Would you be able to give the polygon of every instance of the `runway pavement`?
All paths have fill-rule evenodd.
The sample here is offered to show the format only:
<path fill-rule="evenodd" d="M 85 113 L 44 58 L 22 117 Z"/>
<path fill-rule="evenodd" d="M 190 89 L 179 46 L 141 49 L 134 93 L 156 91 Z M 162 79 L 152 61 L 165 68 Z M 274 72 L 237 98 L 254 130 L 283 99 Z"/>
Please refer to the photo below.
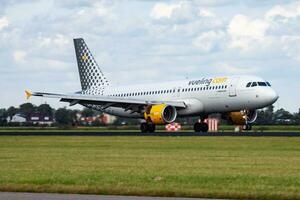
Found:
<path fill-rule="evenodd" d="M 40 193 L 25 193 L 5 192 L 0 192 L 0 200 L 191 200 L 191 198 L 184 198 L 154 197 L 143 197 L 123 196 L 112 196 L 92 195 L 71 194 L 60 194 Z M 193 198 L 193 200 L 208 200 L 208 199 Z M 209 200 L 213 200 L 214 199 L 209 199 Z"/>
<path fill-rule="evenodd" d="M 63 132 L 45 131 L 40 132 L 32 131 L 34 132 L 23 131 L 25 132 L 20 131 L 18 132 L 0 132 L 0 136 L 169 136 L 173 137 L 186 136 L 221 136 L 238 136 L 242 137 L 246 136 L 259 137 L 266 137 L 270 136 L 274 137 L 300 137 L 300 132 L 244 132 L 240 133 L 230 132 L 206 133 L 183 132 L 161 132 L 151 133 L 129 132 L 87 132 L 70 131 L 66 132 L 62 131 Z"/>

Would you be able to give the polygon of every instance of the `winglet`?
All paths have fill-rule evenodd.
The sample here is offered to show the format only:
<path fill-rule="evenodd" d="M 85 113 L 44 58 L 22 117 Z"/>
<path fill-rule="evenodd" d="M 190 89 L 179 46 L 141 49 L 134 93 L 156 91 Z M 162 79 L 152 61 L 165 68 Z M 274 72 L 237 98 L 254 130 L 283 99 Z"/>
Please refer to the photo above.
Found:
<path fill-rule="evenodd" d="M 30 91 L 26 90 L 25 91 L 26 99 L 28 100 L 32 95 L 32 93 Z"/>

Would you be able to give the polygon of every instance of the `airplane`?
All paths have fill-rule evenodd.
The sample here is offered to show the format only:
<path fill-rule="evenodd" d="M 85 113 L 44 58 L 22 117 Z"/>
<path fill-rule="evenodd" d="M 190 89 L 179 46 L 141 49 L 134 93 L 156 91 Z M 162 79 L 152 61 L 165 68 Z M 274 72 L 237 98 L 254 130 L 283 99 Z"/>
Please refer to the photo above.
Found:
<path fill-rule="evenodd" d="M 25 91 L 27 99 L 31 96 L 53 98 L 57 98 L 64 102 L 68 102 L 71 106 L 79 104 L 91 109 L 97 110 L 109 114 L 122 117 L 142 119 L 140 127 L 141 132 L 145 133 L 150 132 L 155 132 L 155 126 L 165 124 L 173 123 L 178 118 L 182 117 L 197 116 L 200 120 L 194 124 L 194 132 L 207 132 L 209 127 L 206 120 L 210 114 L 217 113 L 221 113 L 223 117 L 235 125 L 243 126 L 243 130 L 250 130 L 257 117 L 257 110 L 273 104 L 279 97 L 272 87 L 270 83 L 259 77 L 247 75 L 234 76 L 202 77 L 198 79 L 186 79 L 178 81 L 162 82 L 143 84 L 112 86 L 101 70 L 84 40 L 80 38 L 73 39 L 81 84 L 81 91 L 69 94 L 60 94 L 40 92 L 33 92 Z"/>

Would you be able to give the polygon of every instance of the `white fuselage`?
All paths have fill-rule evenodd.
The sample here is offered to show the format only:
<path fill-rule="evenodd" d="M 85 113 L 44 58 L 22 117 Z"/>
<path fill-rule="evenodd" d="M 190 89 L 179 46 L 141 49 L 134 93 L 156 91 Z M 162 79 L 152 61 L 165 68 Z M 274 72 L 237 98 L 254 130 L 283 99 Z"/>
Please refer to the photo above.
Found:
<path fill-rule="evenodd" d="M 209 114 L 212 113 L 220 113 L 244 110 L 244 109 L 253 110 L 262 108 L 272 104 L 278 99 L 278 95 L 276 93 L 266 81 L 261 78 L 253 76 L 232 76 L 228 77 L 215 77 L 211 78 L 189 79 L 179 81 L 145 84 L 111 87 L 107 87 L 104 92 L 104 95 L 109 96 L 116 96 L 120 98 L 141 99 L 148 101 L 182 101 L 188 106 L 184 109 L 178 110 L 178 116 L 198 116 L 203 113 Z M 112 106 L 103 110 L 105 112 L 113 115 L 138 118 L 143 117 L 143 115 L 139 113 L 133 113 L 125 109 Z M 254 83 L 264 83 L 267 85 L 247 86 L 247 84 Z"/>

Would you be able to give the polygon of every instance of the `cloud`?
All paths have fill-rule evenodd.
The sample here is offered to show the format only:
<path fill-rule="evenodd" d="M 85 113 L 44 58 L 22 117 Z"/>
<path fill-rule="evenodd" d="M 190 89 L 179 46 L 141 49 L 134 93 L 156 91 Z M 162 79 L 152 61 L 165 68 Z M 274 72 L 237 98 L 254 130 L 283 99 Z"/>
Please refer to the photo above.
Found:
<path fill-rule="evenodd" d="M 285 5 L 277 5 L 273 7 L 268 11 L 265 13 L 264 20 L 268 22 L 270 25 L 269 33 L 278 36 L 282 36 L 291 35 L 295 36 L 299 35 L 300 27 L 299 28 L 300 18 L 300 2 L 293 2 L 293 3 Z"/>
<path fill-rule="evenodd" d="M 300 35 L 298 36 L 282 36 L 281 39 L 282 48 L 286 55 L 299 62 L 300 64 Z"/>
<path fill-rule="evenodd" d="M 216 15 L 212 12 L 206 9 L 200 9 L 199 12 L 199 16 L 204 17 L 216 17 Z"/>
<path fill-rule="evenodd" d="M 223 42 L 222 40 L 225 38 L 225 33 L 221 31 L 208 31 L 210 32 L 205 32 L 203 33 L 195 39 L 193 43 L 200 51 L 200 52 L 207 53 L 208 53 L 216 49 L 216 48 L 221 46 Z"/>
<path fill-rule="evenodd" d="M 179 8 L 180 8 L 180 4 L 169 4 L 171 5 L 164 3 L 157 3 L 153 8 L 151 12 L 150 16 L 155 19 L 166 18 L 170 18 L 174 9 Z"/>
<path fill-rule="evenodd" d="M 0 31 L 9 25 L 9 21 L 7 17 L 5 16 L 1 18 L 0 19 Z"/>
<path fill-rule="evenodd" d="M 158 3 L 153 7 L 153 8 L 150 14 L 150 15 L 153 19 L 158 20 L 161 22 L 165 22 L 166 23 L 170 21 L 170 22 L 175 23 L 188 23 L 192 20 L 196 20 L 195 19 L 200 16 L 202 17 L 206 17 L 209 15 L 214 15 L 207 10 L 202 9 L 202 11 L 200 11 L 198 7 L 193 4 L 193 2 L 183 1 L 174 4 Z"/>
<path fill-rule="evenodd" d="M 232 62 L 231 64 L 224 62 L 218 62 L 213 65 L 215 66 L 214 69 L 215 73 L 226 74 L 231 74 L 229 75 L 235 74 L 233 75 L 250 74 L 255 74 L 259 69 L 253 66 L 252 67 L 242 66 L 234 66 L 234 65 Z"/>
<path fill-rule="evenodd" d="M 269 24 L 263 20 L 257 19 L 252 20 L 250 19 L 246 16 L 238 14 L 238 15 L 234 16 L 230 22 L 228 26 L 227 32 L 232 39 L 231 46 L 231 47 L 236 48 L 247 49 L 252 42 L 256 42 L 263 41 L 266 32 L 269 27 Z"/>
<path fill-rule="evenodd" d="M 14 59 L 16 63 L 21 63 L 25 62 L 25 58 L 27 54 L 26 53 L 25 51 L 18 50 L 14 52 L 13 55 Z"/>
<path fill-rule="evenodd" d="M 267 12 L 266 12 L 265 16 L 267 19 L 271 19 L 280 18 L 285 21 L 286 19 L 284 18 L 293 18 L 299 16 L 300 16 L 300 2 L 296 2 L 288 5 L 277 5 L 275 6 Z"/>

